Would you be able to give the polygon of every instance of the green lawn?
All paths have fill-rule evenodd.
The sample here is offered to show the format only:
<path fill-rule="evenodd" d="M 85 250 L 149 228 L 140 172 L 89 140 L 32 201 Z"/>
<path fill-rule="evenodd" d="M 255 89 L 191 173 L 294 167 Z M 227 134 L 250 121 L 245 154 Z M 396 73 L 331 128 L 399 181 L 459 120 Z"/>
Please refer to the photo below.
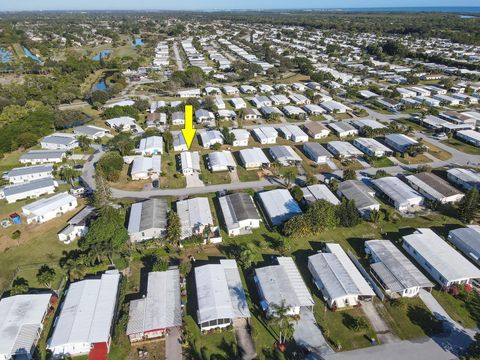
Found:
<path fill-rule="evenodd" d="M 443 143 L 456 149 L 465 153 L 476 155 L 480 155 L 480 148 L 466 143 L 454 138 L 449 139 L 441 141 Z"/>
<path fill-rule="evenodd" d="M 162 157 L 162 172 L 160 180 L 161 188 L 186 188 L 186 180 L 184 176 L 178 171 L 177 167 L 176 158 L 174 153 L 165 153 Z"/>
<path fill-rule="evenodd" d="M 200 179 L 207 185 L 227 184 L 231 182 L 230 174 L 227 170 L 227 172 L 212 172 L 207 168 L 204 157 L 202 155 L 201 158 L 200 162 L 201 166 L 201 170 Z"/>
<path fill-rule="evenodd" d="M 241 166 L 237 166 L 236 170 L 239 178 L 241 182 L 255 181 L 260 179 L 258 172 L 261 170 L 257 169 L 254 169 L 248 170 Z"/>
<path fill-rule="evenodd" d="M 433 161 L 424 154 L 419 154 L 415 156 L 410 156 L 407 154 L 405 154 L 404 157 L 398 156 L 397 154 L 396 159 L 405 164 L 423 164 L 432 162 Z"/>
<path fill-rule="evenodd" d="M 437 333 L 439 329 L 439 324 L 435 319 L 430 311 L 419 297 L 413 298 L 403 298 L 404 305 L 400 306 L 395 306 L 392 302 L 386 301 L 384 302 L 385 312 L 381 314 L 396 334 L 398 336 L 402 339 L 412 339 Z"/>
<path fill-rule="evenodd" d="M 456 321 L 465 327 L 472 328 L 479 326 L 480 322 L 480 297 L 477 293 L 473 292 L 464 298 L 460 297 L 455 297 L 450 294 L 434 289 L 432 291 L 433 295 L 451 317 Z"/>
<path fill-rule="evenodd" d="M 13 152 L 5 154 L 3 158 L 0 158 L 0 173 L 11 170 L 13 168 L 17 167 L 22 166 L 19 161 L 20 156 L 24 153 L 19 150 Z"/>
<path fill-rule="evenodd" d="M 389 167 L 394 165 L 394 163 L 387 157 L 380 157 L 382 158 L 369 159 L 368 161 L 373 167 L 378 168 Z"/>

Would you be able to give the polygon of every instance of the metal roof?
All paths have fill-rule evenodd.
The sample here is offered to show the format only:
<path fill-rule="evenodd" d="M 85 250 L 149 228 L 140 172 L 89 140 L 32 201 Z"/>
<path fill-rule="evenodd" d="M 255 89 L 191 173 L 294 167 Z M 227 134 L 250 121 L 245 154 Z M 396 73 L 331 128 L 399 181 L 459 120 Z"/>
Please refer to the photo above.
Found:
<path fill-rule="evenodd" d="M 109 130 L 94 126 L 87 125 L 85 126 L 80 126 L 73 129 L 75 133 L 84 134 L 94 136 L 92 135 L 96 135 L 100 132 L 109 132 Z"/>
<path fill-rule="evenodd" d="M 386 135 L 385 136 L 385 140 L 386 139 L 400 147 L 410 146 L 411 145 L 419 143 L 415 140 L 403 134 L 388 134 Z"/>
<path fill-rule="evenodd" d="M 261 148 L 257 148 L 255 147 L 253 148 L 249 148 L 243 149 L 239 151 L 240 157 L 242 158 L 244 165 L 251 164 L 251 163 L 270 164 L 269 160 Z"/>
<path fill-rule="evenodd" d="M 371 264 L 371 267 L 384 284 L 386 288 L 394 292 L 401 292 L 405 289 L 416 287 L 429 287 L 434 286 L 415 266 L 390 240 L 369 240 L 364 243 L 375 256 L 379 262 Z"/>
<path fill-rule="evenodd" d="M 22 167 L 15 168 L 11 170 L 6 174 L 7 178 L 11 178 L 14 177 L 27 175 L 41 173 L 51 173 L 53 170 L 53 165 L 51 164 L 47 164 L 43 165 L 36 165 L 32 166 Z"/>
<path fill-rule="evenodd" d="M 6 186 L 3 190 L 5 196 L 12 196 L 18 194 L 27 193 L 31 191 L 54 187 L 58 184 L 51 178 L 42 178 L 35 180 L 19 184 L 8 186 Z"/>
<path fill-rule="evenodd" d="M 419 228 L 415 233 L 403 237 L 404 244 L 407 243 L 426 261 L 448 281 L 453 281 L 468 278 L 480 278 L 480 270 L 447 243 L 434 232 L 430 229 L 426 228 Z"/>
<path fill-rule="evenodd" d="M 155 156 L 149 157 L 139 156 L 135 156 L 132 165 L 131 172 L 132 176 L 134 174 L 146 172 L 150 172 L 161 173 L 161 156 L 156 154 Z"/>
<path fill-rule="evenodd" d="M 421 195 L 399 179 L 399 178 L 391 176 L 393 177 L 386 177 L 373 180 L 372 179 L 372 183 L 377 187 L 392 200 L 399 204 L 403 204 L 411 200 L 415 200 L 422 197 Z"/>
<path fill-rule="evenodd" d="M 30 204 L 23 206 L 22 209 L 25 213 L 25 210 L 33 214 L 38 215 L 44 214 L 57 209 L 62 206 L 64 206 L 71 202 L 76 202 L 76 198 L 66 192 L 62 192 L 52 196 L 52 197 L 40 199 Z"/>
<path fill-rule="evenodd" d="M 263 295 L 267 303 L 279 305 L 284 301 L 287 306 L 313 306 L 314 302 L 292 258 L 290 257 L 277 257 L 278 265 L 273 265 L 255 269 L 257 279 Z"/>
<path fill-rule="evenodd" d="M 48 143 L 60 145 L 69 145 L 77 142 L 78 141 L 74 138 L 69 137 L 65 136 L 58 136 L 52 135 L 50 136 L 44 137 L 41 141 L 41 143 Z"/>
<path fill-rule="evenodd" d="M 465 254 L 471 257 L 478 262 L 480 261 L 480 225 L 469 225 L 466 227 L 453 230 L 450 231 L 448 237 L 451 242 Z"/>
<path fill-rule="evenodd" d="M 276 189 L 274 190 L 257 193 L 263 205 L 264 210 L 270 221 L 272 225 L 276 226 L 280 224 L 294 216 L 302 213 L 301 209 L 295 200 L 291 196 L 289 191 L 285 189 Z"/>
<path fill-rule="evenodd" d="M 65 155 L 65 151 L 61 150 L 32 150 L 27 153 L 22 155 L 19 160 L 31 160 L 54 159 L 61 158 Z"/>
<path fill-rule="evenodd" d="M 390 149 L 375 139 L 371 138 L 364 138 L 360 137 L 353 140 L 353 145 L 359 144 L 364 147 L 374 152 L 378 151 L 382 151 L 390 153 L 392 152 L 391 149 Z"/>
<path fill-rule="evenodd" d="M 180 275 L 178 269 L 168 269 L 170 270 L 159 272 L 148 272 L 147 296 L 141 299 L 134 300 L 130 302 L 129 313 L 129 319 L 126 334 L 128 335 L 179 326 L 182 324 L 180 286 Z"/>
<path fill-rule="evenodd" d="M 200 157 L 198 152 L 191 152 L 185 151 L 180 154 L 181 162 L 181 166 L 182 170 L 190 169 L 198 171 L 200 171 Z"/>
<path fill-rule="evenodd" d="M 364 184 L 360 181 L 356 180 L 348 180 L 342 182 L 338 184 L 338 189 L 342 195 L 346 198 L 350 200 L 354 200 L 356 205 L 357 209 L 361 209 L 380 204 L 376 200 L 370 193 L 371 190 Z"/>
<path fill-rule="evenodd" d="M 345 132 L 356 131 L 358 132 L 359 131 L 348 122 L 344 121 L 339 121 L 339 122 L 332 123 L 334 122 L 328 124 L 329 128 L 330 127 L 335 131 L 339 133 Z"/>
<path fill-rule="evenodd" d="M 341 204 L 339 200 L 330 190 L 325 184 L 315 184 L 301 188 L 303 192 L 304 197 L 307 202 L 313 202 L 317 201 L 321 199 L 325 200 L 335 205 Z"/>
<path fill-rule="evenodd" d="M 301 130 L 299 126 L 293 125 L 286 125 L 279 128 L 279 129 L 284 135 L 284 136 L 288 138 L 293 136 L 294 137 L 303 137 L 308 138 L 308 136 L 305 132 Z"/>
<path fill-rule="evenodd" d="M 198 323 L 202 323 L 218 319 L 248 318 L 250 315 L 247 302 L 246 297 L 235 260 L 226 260 L 222 259 L 219 264 L 211 264 L 200 266 L 195 268 L 195 275 L 198 310 Z"/>
<path fill-rule="evenodd" d="M 253 200 L 249 194 L 245 193 L 235 193 L 233 194 L 227 195 L 219 198 L 219 201 L 223 216 L 225 222 L 228 229 L 235 228 L 239 226 L 238 222 L 251 219 L 259 219 L 259 215 L 255 206 Z"/>
<path fill-rule="evenodd" d="M 363 127 L 368 127 L 374 129 L 381 129 L 386 128 L 386 126 L 379 122 L 375 120 L 371 119 L 356 119 L 358 120 L 353 120 L 352 123 L 355 126 L 361 129 L 365 128 Z"/>
<path fill-rule="evenodd" d="M 85 222 L 85 220 L 94 215 L 96 209 L 93 206 L 87 205 L 69 220 L 68 223 L 72 225 L 77 225 L 81 223 Z"/>
<path fill-rule="evenodd" d="M 139 150 L 147 151 L 148 150 L 153 148 L 154 149 L 160 149 L 160 151 L 163 151 L 163 138 L 160 136 L 152 136 L 145 138 L 141 139 L 139 146 Z"/>
<path fill-rule="evenodd" d="M 130 234 L 144 231 L 153 228 L 166 229 L 168 206 L 166 201 L 162 199 L 150 199 L 146 201 L 133 204 L 131 208 L 129 222 L 128 231 Z"/>
<path fill-rule="evenodd" d="M 326 156 L 327 157 L 332 157 L 332 154 L 321 145 L 319 143 L 315 142 L 308 142 L 303 145 L 304 152 L 307 151 L 313 156 L 316 157 Z M 317 159 L 312 159 L 315 160 Z"/>
<path fill-rule="evenodd" d="M 465 182 L 474 183 L 480 183 L 480 173 L 470 169 L 456 168 L 451 169 L 447 170 L 447 173 Z"/>
<path fill-rule="evenodd" d="M 274 159 L 279 161 L 281 162 L 285 161 L 300 162 L 302 161 L 301 157 L 289 146 L 285 145 L 277 145 L 279 146 L 274 146 L 269 149 L 270 153 Z"/>
<path fill-rule="evenodd" d="M 38 332 L 41 331 L 43 318 L 48 309 L 51 294 L 26 294 L 7 297 L 0 300 L 0 355 L 6 355 L 8 359 L 12 355 L 16 354 L 29 353 L 36 341 Z"/>
<path fill-rule="evenodd" d="M 182 227 L 182 238 L 190 237 L 193 233 L 193 228 L 210 224 L 213 225 L 213 219 L 212 217 L 209 203 L 208 198 L 204 197 L 198 197 L 176 202 L 177 212 L 178 213 Z"/>
<path fill-rule="evenodd" d="M 331 141 L 328 143 L 328 147 L 330 148 L 340 155 L 345 156 L 358 156 L 363 155 L 363 152 L 358 149 L 350 143 L 345 141 Z"/>
<path fill-rule="evenodd" d="M 73 283 L 69 287 L 52 335 L 48 343 L 48 348 L 62 347 L 67 344 L 80 343 L 100 343 L 109 341 L 117 298 L 117 294 L 120 277 L 118 270 L 108 270 L 98 279 L 88 279 Z"/>
<path fill-rule="evenodd" d="M 208 158 L 210 165 L 211 168 L 218 167 L 236 167 L 236 165 L 235 161 L 231 152 L 227 150 L 222 150 L 224 151 L 219 151 L 213 152 L 208 154 Z"/>
<path fill-rule="evenodd" d="M 406 179 L 410 182 L 416 185 L 418 188 L 427 193 L 437 200 L 440 200 L 446 197 L 462 194 L 462 192 L 458 190 L 447 182 L 441 178 L 429 172 L 420 173 L 407 176 Z"/>
<path fill-rule="evenodd" d="M 324 286 L 326 291 L 331 299 L 339 298 L 352 295 L 365 296 L 375 296 L 373 291 L 343 250 L 338 244 L 330 244 L 337 246 L 332 248 L 335 252 L 320 253 L 308 257 L 308 261 L 311 265 L 310 269 L 314 278 L 318 279 Z"/>

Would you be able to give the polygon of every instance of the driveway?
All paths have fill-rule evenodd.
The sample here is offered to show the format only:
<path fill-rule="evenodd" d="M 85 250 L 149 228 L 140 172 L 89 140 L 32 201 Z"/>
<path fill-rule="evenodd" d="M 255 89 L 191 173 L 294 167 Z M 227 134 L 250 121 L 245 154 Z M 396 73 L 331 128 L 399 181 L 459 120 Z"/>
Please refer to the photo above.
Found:
<path fill-rule="evenodd" d="M 311 352 L 318 356 L 322 357 L 328 354 L 333 354 L 333 351 L 326 341 L 318 325 L 315 320 L 313 313 L 307 309 L 302 309 L 300 313 L 300 318 L 294 325 L 294 338 L 297 344 L 306 348 Z"/>
<path fill-rule="evenodd" d="M 182 355 L 181 334 L 181 330 L 178 328 L 172 328 L 166 338 L 165 360 L 182 360 Z"/>
<path fill-rule="evenodd" d="M 239 318 L 234 321 L 235 336 L 238 344 L 239 352 L 243 360 L 252 360 L 257 358 L 257 356 L 254 343 L 250 333 L 249 328 L 247 321 L 243 318 Z"/>
<path fill-rule="evenodd" d="M 187 175 L 185 176 L 186 180 L 186 188 L 192 188 L 201 187 L 205 186 L 201 179 L 200 178 L 198 173 L 193 173 L 195 174 Z"/>
<path fill-rule="evenodd" d="M 237 170 L 235 169 L 236 170 L 232 170 L 229 172 L 231 180 L 231 183 L 239 183 L 240 181 Z"/>
<path fill-rule="evenodd" d="M 372 300 L 368 302 L 362 302 L 362 307 L 363 311 L 370 322 L 372 326 L 376 333 L 378 339 L 382 344 L 386 344 L 400 341 L 400 339 L 395 335 L 392 332 L 386 321 L 381 317 L 376 307 L 383 307 L 383 304 L 379 302 L 374 303 Z"/>

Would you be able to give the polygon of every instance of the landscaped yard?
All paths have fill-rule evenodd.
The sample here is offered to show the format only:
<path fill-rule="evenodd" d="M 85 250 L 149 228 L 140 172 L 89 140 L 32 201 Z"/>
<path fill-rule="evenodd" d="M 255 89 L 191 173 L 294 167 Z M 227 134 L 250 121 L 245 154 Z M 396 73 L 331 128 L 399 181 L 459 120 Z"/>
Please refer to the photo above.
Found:
<path fill-rule="evenodd" d="M 429 142 L 425 141 L 422 143 L 428 148 L 428 152 L 440 160 L 444 161 L 449 160 L 452 156 L 452 154 Z"/>
<path fill-rule="evenodd" d="M 396 156 L 397 160 L 398 160 L 403 163 L 408 165 L 410 164 L 414 165 L 419 164 L 423 164 L 432 162 L 432 160 L 425 155 L 423 154 L 419 154 L 413 157 L 408 155 L 409 154 L 405 154 L 404 157 L 398 156 Z"/>
<path fill-rule="evenodd" d="M 466 296 L 463 300 L 462 297 L 455 297 L 450 294 L 434 289 L 432 291 L 433 295 L 451 317 L 456 321 L 462 325 L 469 328 L 474 328 L 478 326 L 480 322 L 480 296 L 474 291 Z"/>
<path fill-rule="evenodd" d="M 466 143 L 454 138 L 449 139 L 441 141 L 443 143 L 449 146 L 453 147 L 462 152 L 474 155 L 480 155 L 480 148 Z"/>
<path fill-rule="evenodd" d="M 260 179 L 259 173 L 262 171 L 258 169 L 254 169 L 248 170 L 241 166 L 237 166 L 236 169 L 239 179 L 242 182 L 255 181 Z"/>
<path fill-rule="evenodd" d="M 228 171 L 218 172 L 212 172 L 207 168 L 205 160 L 203 156 L 201 156 L 200 164 L 201 166 L 201 170 L 200 179 L 207 185 L 227 184 L 231 182 L 231 179 L 230 174 Z"/>
<path fill-rule="evenodd" d="M 387 157 L 382 157 L 380 158 L 372 158 L 368 160 L 369 164 L 376 168 L 380 168 L 393 166 L 395 164 Z"/>
<path fill-rule="evenodd" d="M 186 181 L 185 177 L 181 174 L 177 168 L 177 166 L 175 154 L 171 153 L 165 153 L 162 157 L 162 173 L 160 179 L 160 183 L 162 188 L 182 188 L 186 187 Z"/>

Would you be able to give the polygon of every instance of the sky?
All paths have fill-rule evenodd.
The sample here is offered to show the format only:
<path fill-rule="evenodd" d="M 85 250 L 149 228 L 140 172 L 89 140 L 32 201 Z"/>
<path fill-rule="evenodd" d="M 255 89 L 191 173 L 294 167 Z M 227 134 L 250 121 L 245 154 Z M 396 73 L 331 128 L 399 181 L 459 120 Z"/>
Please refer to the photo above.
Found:
<path fill-rule="evenodd" d="M 158 0 L 138 0 L 134 1 L 128 0 L 0 0 L 0 11 L 51 10 L 214 10 L 243 9 L 276 9 L 329 8 L 333 9 L 338 8 L 401 7 L 437 7 L 452 6 L 457 7 L 480 6 L 480 0 L 388 0 L 345 0 L 341 1 L 335 0 L 242 0 L 238 1 L 226 0 L 180 0 L 176 1 Z"/>

